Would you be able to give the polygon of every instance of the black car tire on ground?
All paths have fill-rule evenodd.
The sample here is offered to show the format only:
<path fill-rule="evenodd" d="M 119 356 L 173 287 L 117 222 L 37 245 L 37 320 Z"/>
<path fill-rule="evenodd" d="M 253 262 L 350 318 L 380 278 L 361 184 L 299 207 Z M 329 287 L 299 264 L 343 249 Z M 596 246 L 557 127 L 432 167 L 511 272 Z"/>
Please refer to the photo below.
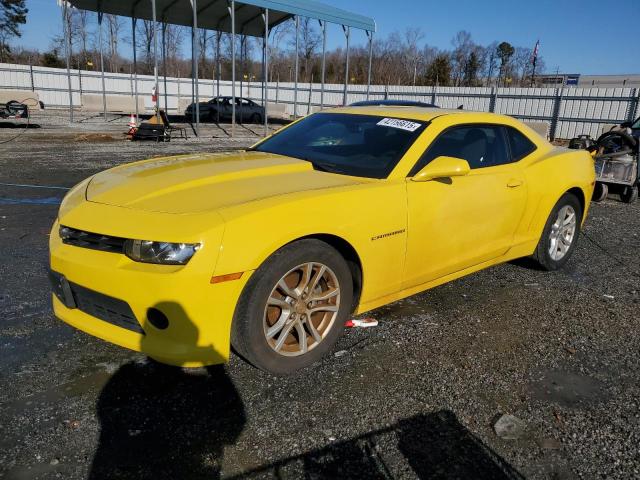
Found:
<path fill-rule="evenodd" d="M 344 324 L 351 311 L 353 296 L 353 280 L 347 263 L 337 250 L 325 242 L 314 239 L 304 239 L 289 244 L 281 248 L 273 254 L 255 271 L 242 292 L 234 314 L 231 336 L 231 343 L 234 350 L 246 360 L 258 368 L 276 374 L 290 374 L 319 360 L 331 350 L 344 330 Z M 327 329 L 324 337 L 315 347 L 297 356 L 285 356 L 275 351 L 269 344 L 266 338 L 264 325 L 267 300 L 270 296 L 274 287 L 288 271 L 308 262 L 317 262 L 330 268 L 337 278 L 340 298 L 337 314 L 332 323 Z"/>
<path fill-rule="evenodd" d="M 260 114 L 256 113 L 253 113 L 251 117 L 251 123 L 258 124 L 262 123 L 262 117 Z"/>
<path fill-rule="evenodd" d="M 599 202 L 603 201 L 607 198 L 608 194 L 608 185 L 600 182 L 596 182 L 592 198 L 593 203 L 594 202 Z"/>
<path fill-rule="evenodd" d="M 581 204 L 574 194 L 570 193 L 565 193 L 555 205 L 550 214 L 544 228 L 540 239 L 533 256 L 534 260 L 545 270 L 550 271 L 556 270 L 564 266 L 571 256 L 576 246 L 580 232 L 581 223 L 583 214 Z M 554 260 L 551 256 L 549 251 L 551 247 L 550 234 L 559 212 L 565 206 L 571 206 L 575 212 L 576 218 L 576 226 L 574 234 L 568 250 L 564 256 L 558 260 Z"/>
<path fill-rule="evenodd" d="M 634 203 L 638 198 L 638 185 L 634 185 L 632 186 L 626 186 L 620 193 L 620 197 L 623 203 Z"/>

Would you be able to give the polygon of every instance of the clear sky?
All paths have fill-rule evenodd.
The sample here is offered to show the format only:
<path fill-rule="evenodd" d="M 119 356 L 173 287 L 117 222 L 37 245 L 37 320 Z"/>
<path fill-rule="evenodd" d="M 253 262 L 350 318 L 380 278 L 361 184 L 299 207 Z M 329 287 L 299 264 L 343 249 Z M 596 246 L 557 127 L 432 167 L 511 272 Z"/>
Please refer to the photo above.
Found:
<path fill-rule="evenodd" d="M 320 0 L 325 3 L 375 18 L 378 26 L 378 35 L 385 36 L 394 31 L 401 31 L 408 27 L 420 27 L 425 35 L 425 42 L 440 48 L 449 48 L 454 34 L 460 30 L 468 30 L 476 43 L 486 44 L 496 41 L 507 41 L 516 46 L 533 47 L 538 38 L 541 42 L 540 54 L 544 57 L 548 71 L 558 70 L 569 73 L 596 74 L 640 74 L 640 45 L 638 38 L 640 27 L 640 0 L 450 0 L 446 1 L 420 0 Z M 60 12 L 55 0 L 26 0 L 29 8 L 28 22 L 23 28 L 23 38 L 16 43 L 44 50 L 48 48 L 52 37 L 60 31 Z M 334 47 L 345 41 L 339 26 L 331 26 L 329 30 L 329 46 Z M 355 32 L 352 37 L 354 43 L 365 43 L 364 33 Z"/>

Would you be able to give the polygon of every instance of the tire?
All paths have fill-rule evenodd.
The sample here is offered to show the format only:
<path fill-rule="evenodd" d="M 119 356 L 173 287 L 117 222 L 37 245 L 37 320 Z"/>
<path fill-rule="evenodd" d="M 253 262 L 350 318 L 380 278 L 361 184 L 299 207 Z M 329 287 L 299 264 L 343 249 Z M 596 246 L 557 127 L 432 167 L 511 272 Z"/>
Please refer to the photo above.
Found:
<path fill-rule="evenodd" d="M 599 202 L 603 201 L 607 198 L 608 194 L 608 185 L 600 182 L 596 182 L 596 183 L 593 194 L 592 199 L 593 202 Z"/>
<path fill-rule="evenodd" d="M 250 121 L 255 124 L 260 124 L 262 121 L 262 117 L 260 114 L 256 113 L 255 113 L 253 114 L 252 115 Z"/>
<path fill-rule="evenodd" d="M 269 257 L 252 276 L 242 293 L 234 314 L 231 336 L 232 347 L 243 358 L 258 368 L 274 374 L 290 374 L 319 360 L 333 348 L 344 329 L 344 324 L 351 311 L 353 296 L 353 280 L 347 263 L 337 250 L 324 242 L 313 239 L 305 239 L 284 246 Z M 317 304 L 307 303 L 311 297 L 303 295 L 302 286 L 306 277 L 312 285 L 322 269 L 323 273 L 313 291 L 318 298 L 321 293 L 333 295 L 326 300 L 319 300 Z M 301 341 L 301 333 L 305 340 Z"/>
<path fill-rule="evenodd" d="M 638 185 L 634 185 L 632 186 L 628 186 L 624 187 L 624 188 L 620 194 L 621 201 L 629 204 L 634 203 L 638 198 Z"/>
<path fill-rule="evenodd" d="M 543 270 L 554 271 L 564 266 L 575 249 L 580 231 L 580 227 L 583 213 L 579 200 L 572 193 L 565 193 L 556 204 L 552 210 L 546 223 L 533 257 Z M 572 213 L 574 219 L 570 220 Z"/>

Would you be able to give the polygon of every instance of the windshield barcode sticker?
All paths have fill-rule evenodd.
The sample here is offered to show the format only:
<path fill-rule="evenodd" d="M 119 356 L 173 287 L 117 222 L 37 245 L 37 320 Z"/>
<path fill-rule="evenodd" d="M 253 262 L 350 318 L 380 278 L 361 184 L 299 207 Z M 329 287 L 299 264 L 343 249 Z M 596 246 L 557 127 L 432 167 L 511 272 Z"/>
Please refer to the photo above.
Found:
<path fill-rule="evenodd" d="M 413 132 L 418 129 L 422 125 L 419 123 L 411 122 L 411 121 L 392 118 L 384 118 L 376 124 L 380 126 L 384 126 L 401 129 Z"/>

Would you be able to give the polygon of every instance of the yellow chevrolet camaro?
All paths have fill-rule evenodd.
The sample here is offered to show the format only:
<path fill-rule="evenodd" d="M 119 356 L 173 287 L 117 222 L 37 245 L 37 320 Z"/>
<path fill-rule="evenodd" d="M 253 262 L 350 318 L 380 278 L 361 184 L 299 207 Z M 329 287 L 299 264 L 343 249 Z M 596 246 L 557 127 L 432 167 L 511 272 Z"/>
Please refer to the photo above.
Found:
<path fill-rule="evenodd" d="M 319 112 L 291 124 L 245 151 L 157 158 L 119 166 L 90 177 L 73 188 L 64 199 L 49 240 L 54 313 L 64 321 L 88 333 L 170 364 L 193 367 L 226 361 L 232 349 L 254 365 L 275 373 L 288 373 L 320 359 L 335 345 L 350 314 L 364 312 L 499 263 L 531 255 L 548 271 L 563 267 L 574 249 L 589 206 L 595 179 L 593 161 L 587 152 L 555 147 L 514 118 L 492 114 L 410 107 L 348 107 Z"/>

